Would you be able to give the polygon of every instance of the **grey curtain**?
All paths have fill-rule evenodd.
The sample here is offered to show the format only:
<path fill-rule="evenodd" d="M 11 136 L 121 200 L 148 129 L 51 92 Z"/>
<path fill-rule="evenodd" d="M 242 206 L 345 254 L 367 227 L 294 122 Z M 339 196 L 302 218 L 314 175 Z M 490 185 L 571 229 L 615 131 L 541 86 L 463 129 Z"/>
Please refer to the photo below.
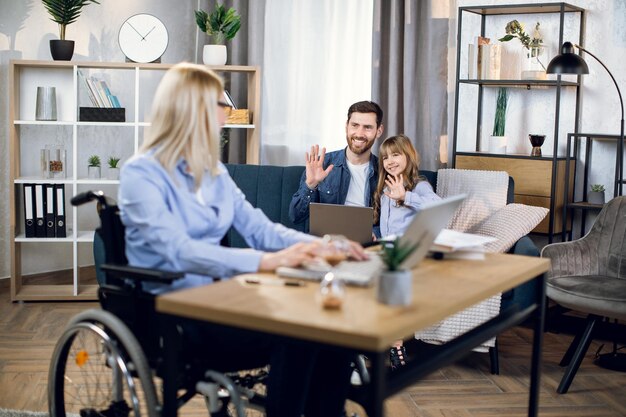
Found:
<path fill-rule="evenodd" d="M 433 17 L 433 3 L 438 0 L 374 0 L 372 99 L 380 104 L 384 111 L 385 137 L 402 133 L 410 137 L 421 156 L 421 169 L 436 170 L 441 166 L 439 151 L 441 137 L 447 135 L 447 55 L 448 17 Z"/>
<path fill-rule="evenodd" d="M 252 1 L 246 0 L 209 0 L 200 2 L 202 8 L 206 6 L 206 10 L 213 10 L 218 3 L 223 4 L 225 8 L 234 7 L 241 17 L 241 28 L 233 40 L 227 42 L 228 56 L 227 65 L 243 65 L 258 66 L 262 68 L 263 60 L 264 30 L 264 23 L 266 0 L 256 0 Z M 227 131 L 229 139 L 226 152 L 224 152 L 227 157 L 224 162 L 245 163 L 246 157 L 246 132 L 242 129 L 231 129 Z M 243 108 L 247 100 L 247 77 L 243 75 L 230 75 L 225 77 L 226 87 L 233 96 L 233 100 Z M 201 62 L 202 48 L 207 40 L 206 36 L 202 34 L 199 44 L 200 63 Z M 260 129 L 260 123 L 257 123 L 256 129 Z"/>

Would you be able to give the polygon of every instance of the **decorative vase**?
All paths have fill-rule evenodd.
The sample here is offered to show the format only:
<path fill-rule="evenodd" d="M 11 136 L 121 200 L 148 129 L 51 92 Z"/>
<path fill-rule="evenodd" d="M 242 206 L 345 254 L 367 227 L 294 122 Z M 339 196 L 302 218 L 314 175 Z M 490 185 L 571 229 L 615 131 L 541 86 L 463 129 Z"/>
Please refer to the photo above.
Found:
<path fill-rule="evenodd" d="M 114 180 L 119 180 L 120 170 L 120 168 L 115 168 L 109 167 L 108 171 L 108 175 L 109 179 Z"/>
<path fill-rule="evenodd" d="M 489 153 L 500 154 L 506 154 L 507 142 L 507 136 L 490 136 L 488 149 Z"/>
<path fill-rule="evenodd" d="M 541 157 L 542 156 L 541 147 L 543 144 L 545 140 L 546 135 L 541 135 L 529 134 L 529 139 L 531 143 L 532 147 L 531 156 Z"/>
<path fill-rule="evenodd" d="M 203 49 L 203 63 L 206 65 L 211 65 L 216 66 L 225 65 L 227 60 L 227 51 L 225 45 L 205 45 Z"/>
<path fill-rule="evenodd" d="M 406 270 L 388 271 L 389 270 L 381 272 L 378 283 L 377 294 L 378 301 L 384 304 L 391 305 L 409 305 L 412 301 L 412 280 L 413 276 L 411 270 Z"/>
<path fill-rule="evenodd" d="M 521 79 L 528 80 L 546 80 L 546 68 L 544 62 L 547 62 L 544 52 L 545 48 L 542 46 L 535 46 L 524 50 L 525 59 L 523 61 L 523 67 L 521 73 Z"/>
<path fill-rule="evenodd" d="M 88 166 L 88 178 L 91 179 L 100 179 L 101 177 L 101 168 L 98 166 Z"/>
<path fill-rule="evenodd" d="M 597 204 L 601 205 L 605 203 L 605 196 L 604 191 L 589 191 L 587 195 L 587 202 L 591 204 Z"/>
<path fill-rule="evenodd" d="M 39 121 L 57 121 L 57 108 L 56 91 L 55 87 L 37 87 L 36 112 L 35 119 Z"/>
<path fill-rule="evenodd" d="M 73 55 L 75 42 L 71 40 L 50 40 L 50 50 L 53 60 L 59 60 L 70 61 Z"/>

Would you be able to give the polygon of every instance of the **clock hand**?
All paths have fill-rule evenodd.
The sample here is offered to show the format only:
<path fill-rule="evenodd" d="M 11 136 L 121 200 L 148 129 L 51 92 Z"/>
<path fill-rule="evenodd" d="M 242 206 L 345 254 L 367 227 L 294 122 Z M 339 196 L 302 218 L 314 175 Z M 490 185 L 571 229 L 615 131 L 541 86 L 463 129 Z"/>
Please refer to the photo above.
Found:
<path fill-rule="evenodd" d="M 135 30 L 135 32 L 143 39 L 141 40 L 145 40 L 145 36 L 141 35 L 141 33 L 129 22 L 128 21 L 129 26 Z"/>
<path fill-rule="evenodd" d="M 148 31 L 148 33 L 143 37 L 145 41 L 145 37 L 146 37 L 154 30 L 156 26 L 152 26 L 154 27 Z"/>

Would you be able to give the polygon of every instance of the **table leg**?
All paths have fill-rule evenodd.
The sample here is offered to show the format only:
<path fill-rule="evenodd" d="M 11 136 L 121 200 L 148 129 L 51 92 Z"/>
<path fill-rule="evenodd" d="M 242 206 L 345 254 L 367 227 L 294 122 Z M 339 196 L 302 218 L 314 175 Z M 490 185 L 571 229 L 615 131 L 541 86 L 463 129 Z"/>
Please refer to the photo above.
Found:
<path fill-rule="evenodd" d="M 546 287 L 545 274 L 537 278 L 538 282 L 536 293 L 536 300 L 538 304 L 538 308 L 534 314 L 534 327 L 532 351 L 530 383 L 528 417 L 536 417 L 538 414 L 538 407 L 540 383 L 541 363 L 541 353 L 543 338 L 546 305 L 545 288 Z"/>
<path fill-rule="evenodd" d="M 164 338 L 163 342 L 164 364 L 163 387 L 163 392 L 162 417 L 176 417 L 178 405 L 177 402 L 177 392 L 178 388 L 177 379 L 178 378 L 177 371 L 179 368 L 178 359 L 178 355 L 180 340 L 180 335 L 177 329 L 175 320 L 170 316 L 162 316 L 161 322 L 164 327 Z"/>
<path fill-rule="evenodd" d="M 371 387 L 369 400 L 367 405 L 362 404 L 366 410 L 368 417 L 384 417 L 384 401 L 386 397 L 387 372 L 388 372 L 386 362 L 388 351 L 386 349 L 382 352 L 371 353 L 371 367 L 370 371 L 371 375 Z"/>

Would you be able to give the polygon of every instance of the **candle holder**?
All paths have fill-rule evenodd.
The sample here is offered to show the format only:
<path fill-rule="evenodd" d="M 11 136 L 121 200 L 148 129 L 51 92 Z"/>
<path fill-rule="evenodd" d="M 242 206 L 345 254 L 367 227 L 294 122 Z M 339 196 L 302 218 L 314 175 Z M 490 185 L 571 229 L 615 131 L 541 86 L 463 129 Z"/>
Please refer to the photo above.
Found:
<path fill-rule="evenodd" d="M 532 146 L 531 156 L 540 157 L 542 156 L 541 147 L 543 145 L 546 136 L 544 135 L 529 134 L 529 139 Z"/>

